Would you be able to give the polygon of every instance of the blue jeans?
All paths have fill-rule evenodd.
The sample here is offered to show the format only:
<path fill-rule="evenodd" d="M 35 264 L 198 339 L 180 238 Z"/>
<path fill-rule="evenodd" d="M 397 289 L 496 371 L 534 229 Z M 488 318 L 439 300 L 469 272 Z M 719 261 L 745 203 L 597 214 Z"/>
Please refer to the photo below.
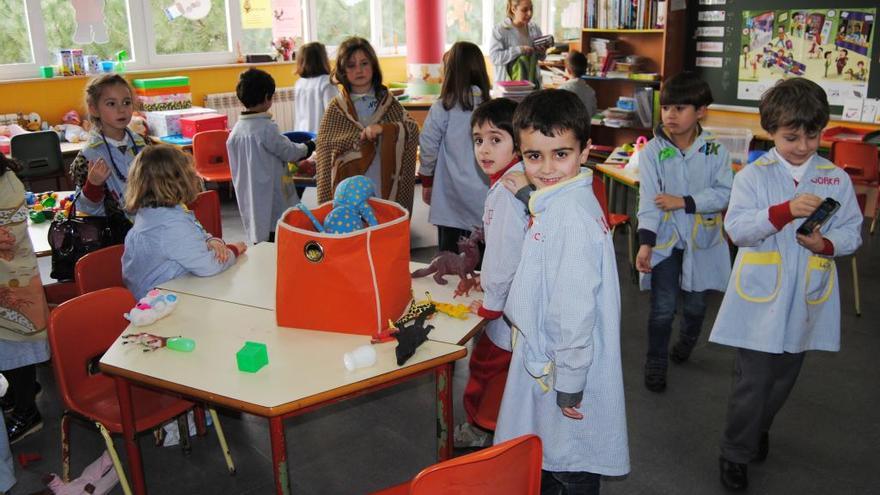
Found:
<path fill-rule="evenodd" d="M 599 474 L 586 472 L 554 472 L 542 470 L 541 485 L 541 495 L 599 495 L 600 491 L 600 481 L 601 477 Z"/>
<path fill-rule="evenodd" d="M 699 337 L 706 310 L 705 292 L 688 292 L 680 289 L 680 279 L 683 257 L 683 249 L 673 249 L 672 254 L 653 268 L 651 272 L 651 309 L 648 325 L 648 345 L 647 358 L 648 362 L 667 362 L 669 342 L 678 301 L 678 293 L 682 292 L 683 306 L 683 316 L 679 339 L 687 345 L 694 345 Z"/>

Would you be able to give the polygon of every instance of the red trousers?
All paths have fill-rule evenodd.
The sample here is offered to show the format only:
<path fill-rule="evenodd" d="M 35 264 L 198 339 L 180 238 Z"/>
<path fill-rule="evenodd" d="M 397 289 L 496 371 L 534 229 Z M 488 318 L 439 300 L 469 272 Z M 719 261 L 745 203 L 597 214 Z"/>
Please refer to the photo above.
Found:
<path fill-rule="evenodd" d="M 496 346 L 484 332 L 475 344 L 470 357 L 469 366 L 470 376 L 463 395 L 463 404 L 469 423 L 475 424 L 474 420 L 484 393 L 486 386 L 491 379 L 499 374 L 507 372 L 511 359 L 512 353 Z"/>

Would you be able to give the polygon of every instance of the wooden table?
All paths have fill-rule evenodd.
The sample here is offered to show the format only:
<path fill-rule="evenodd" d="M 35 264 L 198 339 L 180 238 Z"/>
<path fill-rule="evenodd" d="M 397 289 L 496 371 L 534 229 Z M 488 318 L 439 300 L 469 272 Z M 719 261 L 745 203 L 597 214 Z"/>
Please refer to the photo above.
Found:
<path fill-rule="evenodd" d="M 428 96 L 424 96 L 416 97 L 399 102 L 402 105 L 418 124 L 420 128 L 424 125 L 428 112 L 433 103 L 437 100 L 438 96 L 436 95 L 432 95 Z"/>
<path fill-rule="evenodd" d="M 373 392 L 428 373 L 435 373 L 439 400 L 438 411 L 439 456 L 441 460 L 451 457 L 453 424 L 451 408 L 451 363 L 467 354 L 463 347 L 434 341 L 424 342 L 404 366 L 397 366 L 393 343 L 375 345 L 378 356 L 376 365 L 349 372 L 344 368 L 342 354 L 370 342 L 366 336 L 282 328 L 276 325 L 274 311 L 180 293 L 179 304 L 172 314 L 149 327 L 151 333 L 164 336 L 184 335 L 197 341 L 193 353 L 181 353 L 167 350 L 145 353 L 135 346 L 124 346 L 118 339 L 100 360 L 101 370 L 115 378 L 120 404 L 126 449 L 134 492 L 139 495 L 146 493 L 141 452 L 135 437 L 131 392 L 132 383 L 268 418 L 269 423 L 276 494 L 290 494 L 286 443 L 283 420 L 346 399 Z M 270 364 L 253 374 L 238 371 L 234 355 L 247 340 L 267 344 Z"/>
<path fill-rule="evenodd" d="M 772 141 L 771 136 L 760 126 L 760 117 L 759 113 L 741 112 L 714 109 L 710 108 L 706 116 L 701 123 L 704 127 L 745 128 L 751 130 L 754 138 L 766 141 Z M 833 120 L 828 123 L 827 128 L 840 126 L 856 129 L 861 129 L 876 130 L 880 129 L 880 125 L 867 123 Z M 821 140 L 820 147 L 825 148 L 831 148 L 831 141 Z"/>
<path fill-rule="evenodd" d="M 227 270 L 213 277 L 200 277 L 188 275 L 159 285 L 160 289 L 272 311 L 276 309 L 276 289 L 277 257 L 276 244 L 265 242 L 250 247 L 238 262 Z M 483 319 L 470 313 L 465 320 L 453 318 L 444 314 L 438 314 L 429 321 L 435 327 L 428 336 L 429 340 L 461 345 L 467 342 L 484 324 Z M 453 298 L 453 292 L 458 282 L 458 278 L 454 276 L 447 276 L 448 284 L 439 286 L 430 276 L 412 280 L 412 289 L 416 300 L 424 299 L 426 291 L 430 292 L 433 300 L 440 302 L 460 303 L 468 306 L 473 299 L 482 298 L 480 293 L 474 292 L 469 296 Z M 425 267 L 423 263 L 410 263 L 410 271 Z"/>

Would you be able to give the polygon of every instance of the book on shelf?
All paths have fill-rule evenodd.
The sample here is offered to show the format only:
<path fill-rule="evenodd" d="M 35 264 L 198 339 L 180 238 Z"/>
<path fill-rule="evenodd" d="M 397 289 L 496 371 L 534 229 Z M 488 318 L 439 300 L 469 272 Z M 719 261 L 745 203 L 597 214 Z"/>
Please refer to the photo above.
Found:
<path fill-rule="evenodd" d="M 665 23 L 666 0 L 587 0 L 584 15 L 584 27 L 598 29 L 649 29 L 662 28 Z"/>
<path fill-rule="evenodd" d="M 653 128 L 653 110 L 654 90 L 650 87 L 643 87 L 635 89 L 634 96 L 636 103 L 636 109 L 637 121 L 641 127 L 649 128 Z"/>

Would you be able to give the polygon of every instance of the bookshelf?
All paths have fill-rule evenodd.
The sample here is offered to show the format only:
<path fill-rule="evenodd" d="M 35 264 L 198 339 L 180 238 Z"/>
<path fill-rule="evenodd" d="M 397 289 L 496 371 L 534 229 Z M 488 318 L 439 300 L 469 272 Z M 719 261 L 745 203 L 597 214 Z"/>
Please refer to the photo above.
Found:
<path fill-rule="evenodd" d="M 645 59 L 641 71 L 657 73 L 661 81 L 681 71 L 684 64 L 686 19 L 684 10 L 667 13 L 665 25 L 661 28 L 626 29 L 590 26 L 591 19 L 595 24 L 595 13 L 590 19 L 590 13 L 597 3 L 596 0 L 585 0 L 583 28 L 581 32 L 580 45 L 585 54 L 589 50 L 591 39 L 598 38 L 613 40 L 617 46 L 615 56 L 639 55 Z M 623 77 L 609 77 L 593 76 L 585 78 L 596 92 L 599 110 L 615 106 L 619 96 L 632 96 L 636 88 L 650 86 L 659 91 L 660 81 L 640 80 Z M 602 145 L 615 146 L 633 142 L 639 135 L 652 136 L 652 129 L 637 126 L 627 127 L 614 127 L 593 124 L 591 132 L 593 143 Z M 649 0 L 639 0 L 629 3 L 641 13 L 643 8 L 655 8 L 657 2 Z M 633 20 L 630 16 L 629 21 L 611 25 L 624 25 L 647 24 Z M 637 6 L 638 2 L 646 5 Z M 609 4 L 616 0 L 608 0 Z"/>

